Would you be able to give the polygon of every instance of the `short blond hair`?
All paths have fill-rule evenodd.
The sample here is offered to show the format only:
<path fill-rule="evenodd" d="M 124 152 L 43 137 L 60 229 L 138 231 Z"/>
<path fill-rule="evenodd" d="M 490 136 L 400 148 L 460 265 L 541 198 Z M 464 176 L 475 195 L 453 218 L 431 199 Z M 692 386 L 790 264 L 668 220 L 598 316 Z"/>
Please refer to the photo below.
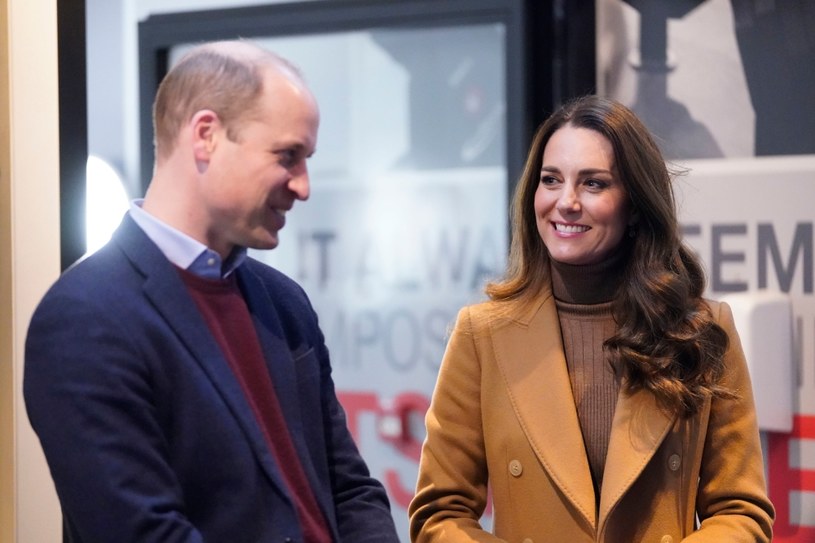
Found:
<path fill-rule="evenodd" d="M 184 55 L 179 62 L 172 67 L 160 84 L 153 107 L 154 142 L 157 160 L 165 158 L 172 152 L 181 128 L 196 112 L 206 109 L 213 110 L 227 129 L 227 136 L 234 141 L 238 138 L 238 126 L 243 119 L 252 114 L 263 91 L 264 73 L 271 68 L 283 69 L 289 76 L 300 78 L 299 70 L 285 59 L 248 41 L 239 40 L 207 43 L 197 46 Z"/>

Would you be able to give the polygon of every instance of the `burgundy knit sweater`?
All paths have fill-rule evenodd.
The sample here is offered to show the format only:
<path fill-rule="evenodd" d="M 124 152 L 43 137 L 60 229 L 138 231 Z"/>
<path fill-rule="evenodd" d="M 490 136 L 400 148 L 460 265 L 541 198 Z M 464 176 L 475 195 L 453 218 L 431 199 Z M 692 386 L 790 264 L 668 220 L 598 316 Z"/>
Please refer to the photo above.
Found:
<path fill-rule="evenodd" d="M 316 500 L 290 436 L 253 322 L 234 275 L 224 280 L 205 279 L 184 270 L 179 270 L 181 276 L 236 377 L 255 416 L 292 498 L 306 543 L 331 543 L 332 539 L 328 526 Z"/>

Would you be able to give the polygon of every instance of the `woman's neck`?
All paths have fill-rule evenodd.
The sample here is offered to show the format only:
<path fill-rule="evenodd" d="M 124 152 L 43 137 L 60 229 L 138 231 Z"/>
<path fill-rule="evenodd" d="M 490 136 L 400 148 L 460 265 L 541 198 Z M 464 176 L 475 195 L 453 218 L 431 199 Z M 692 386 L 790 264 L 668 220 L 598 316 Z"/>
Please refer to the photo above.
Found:
<path fill-rule="evenodd" d="M 612 300 L 622 279 L 626 258 L 624 258 L 625 251 L 618 251 L 608 259 L 597 264 L 585 265 L 575 265 L 558 262 L 550 258 L 550 265 L 553 293 L 556 299 L 569 303 L 582 304 L 594 304 L 607 302 Z"/>

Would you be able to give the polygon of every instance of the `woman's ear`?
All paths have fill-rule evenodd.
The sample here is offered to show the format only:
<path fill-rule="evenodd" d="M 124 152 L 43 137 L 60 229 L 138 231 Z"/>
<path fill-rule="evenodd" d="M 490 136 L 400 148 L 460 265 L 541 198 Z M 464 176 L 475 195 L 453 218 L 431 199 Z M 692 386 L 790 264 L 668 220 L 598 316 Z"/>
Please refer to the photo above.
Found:
<path fill-rule="evenodd" d="M 627 223 L 628 226 L 634 226 L 638 223 L 640 218 L 640 214 L 638 210 L 636 209 L 632 209 L 629 219 Z"/>
<path fill-rule="evenodd" d="M 634 238 L 637 236 L 638 224 L 640 217 L 639 213 L 636 209 L 632 209 L 629 219 L 627 223 L 627 233 L 629 238 Z"/>

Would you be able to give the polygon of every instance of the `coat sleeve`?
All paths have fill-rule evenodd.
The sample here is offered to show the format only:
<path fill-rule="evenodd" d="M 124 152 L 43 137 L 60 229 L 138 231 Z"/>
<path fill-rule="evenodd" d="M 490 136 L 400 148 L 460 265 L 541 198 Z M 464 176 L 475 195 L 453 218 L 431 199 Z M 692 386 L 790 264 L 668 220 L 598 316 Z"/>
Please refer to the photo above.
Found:
<path fill-rule="evenodd" d="M 701 528 L 683 541 L 690 543 L 713 542 L 769 542 L 772 538 L 772 525 L 774 518 L 774 509 L 767 495 L 763 461 L 751 384 L 747 366 L 730 307 L 725 303 L 719 303 L 718 321 L 729 337 L 730 344 L 725 356 L 725 375 L 723 384 L 736 393 L 737 399 L 712 399 L 701 465 L 696 506 Z"/>
<path fill-rule="evenodd" d="M 447 346 L 426 420 L 427 435 L 421 454 L 416 494 L 409 507 L 411 541 L 415 543 L 430 543 L 434 542 L 457 543 L 474 542 L 497 543 L 501 540 L 483 530 L 478 521 L 486 507 L 488 496 L 488 472 L 481 414 L 481 376 L 480 363 L 471 324 L 471 311 L 466 307 L 460 313 Z"/>
<path fill-rule="evenodd" d="M 119 541 L 203 543 L 202 536 L 185 516 L 182 492 L 168 459 L 167 448 L 151 399 L 150 376 L 128 331 L 110 317 L 112 311 L 99 310 L 103 304 L 85 296 L 51 292 L 40 305 L 30 324 L 26 342 L 23 392 L 29 419 L 41 442 L 60 500 L 65 521 L 71 532 L 85 542 Z"/>

